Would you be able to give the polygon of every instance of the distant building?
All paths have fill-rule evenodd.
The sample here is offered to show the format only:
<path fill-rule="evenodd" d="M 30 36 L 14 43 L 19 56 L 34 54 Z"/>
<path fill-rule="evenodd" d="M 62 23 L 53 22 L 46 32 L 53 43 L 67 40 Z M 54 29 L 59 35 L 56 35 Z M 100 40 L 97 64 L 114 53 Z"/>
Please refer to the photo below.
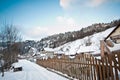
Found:
<path fill-rule="evenodd" d="M 78 54 L 83 53 L 90 53 L 90 54 L 96 51 L 97 49 L 98 51 L 98 47 L 92 46 L 84 46 L 80 47 L 80 48 L 77 52 Z"/>
<path fill-rule="evenodd" d="M 59 58 L 61 58 L 65 53 L 66 52 L 60 51 L 55 51 L 54 54 L 56 56 Z"/>
<path fill-rule="evenodd" d="M 44 48 L 43 51 L 39 52 L 46 55 L 46 58 L 53 58 L 54 56 L 54 50 L 51 48 Z"/>
<path fill-rule="evenodd" d="M 31 56 L 35 56 L 33 55 L 37 54 L 37 49 L 32 47 L 31 47 L 28 52 Z"/>

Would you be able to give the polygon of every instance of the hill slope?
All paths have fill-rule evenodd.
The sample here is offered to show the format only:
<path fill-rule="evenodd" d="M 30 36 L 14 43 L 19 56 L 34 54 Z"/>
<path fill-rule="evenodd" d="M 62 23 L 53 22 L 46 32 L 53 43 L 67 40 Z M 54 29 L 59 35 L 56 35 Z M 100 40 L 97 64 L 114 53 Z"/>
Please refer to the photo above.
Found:
<path fill-rule="evenodd" d="M 119 23 L 120 25 L 120 19 L 118 20 L 116 20 L 109 23 L 100 23 L 94 24 L 85 28 L 83 28 L 80 30 L 71 32 L 67 32 L 53 35 L 47 37 L 42 39 L 41 40 L 36 42 L 33 40 L 32 41 L 28 40 L 24 42 L 23 41 L 22 48 L 22 53 L 27 53 L 29 51 L 30 47 L 36 48 L 38 51 L 43 50 L 43 48 L 58 48 L 58 47 L 63 45 L 66 44 L 64 45 L 71 43 L 73 41 L 75 41 L 79 39 L 84 39 L 82 44 L 80 45 L 83 45 L 83 43 L 86 43 L 87 47 L 88 46 L 91 44 L 90 41 L 91 38 L 94 37 L 95 34 L 98 36 L 100 36 L 95 33 L 98 33 L 99 33 L 111 28 L 117 26 Z"/>
<path fill-rule="evenodd" d="M 54 49 L 56 51 L 60 51 L 61 53 L 61 51 L 65 53 L 66 55 L 70 55 L 78 53 L 89 52 L 93 54 L 96 53 L 100 53 L 100 40 L 103 40 L 115 27 L 111 28 L 110 28 L 102 32 L 97 33 L 90 36 L 87 36 L 82 39 L 79 39 L 65 44 Z M 120 45 L 118 45 L 119 47 L 120 49 Z"/>
<path fill-rule="evenodd" d="M 40 40 L 39 43 L 39 44 L 43 46 L 43 48 L 46 47 L 55 48 L 60 46 L 64 44 L 75 40 L 84 38 L 84 37 L 92 35 L 99 32 L 105 31 L 105 30 L 118 25 L 119 23 L 120 25 L 120 20 L 116 20 L 114 21 L 113 21 L 109 23 L 102 23 L 94 24 L 85 28 L 82 28 L 81 30 L 70 32 L 63 33 L 57 34 L 50 36 L 47 37 Z"/>

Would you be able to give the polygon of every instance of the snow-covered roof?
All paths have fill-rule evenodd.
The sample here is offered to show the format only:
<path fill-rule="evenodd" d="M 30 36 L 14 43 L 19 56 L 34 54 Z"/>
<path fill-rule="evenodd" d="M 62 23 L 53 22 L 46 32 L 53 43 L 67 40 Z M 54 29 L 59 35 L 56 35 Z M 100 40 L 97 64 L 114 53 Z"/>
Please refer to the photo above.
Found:
<path fill-rule="evenodd" d="M 71 59 L 74 59 L 76 57 L 74 56 L 69 55 L 70 60 Z"/>
<path fill-rule="evenodd" d="M 15 62 L 17 63 L 13 63 L 12 66 L 15 68 L 22 67 L 19 63 Z"/>
<path fill-rule="evenodd" d="M 61 51 L 55 51 L 55 54 L 65 54 L 65 52 Z"/>
<path fill-rule="evenodd" d="M 36 50 L 36 48 L 31 47 L 32 50 Z"/>
<path fill-rule="evenodd" d="M 46 56 L 46 54 L 40 54 L 41 58 L 43 56 Z"/>
<path fill-rule="evenodd" d="M 93 54 L 100 54 L 101 51 L 99 50 L 97 50 L 92 53 Z"/>
<path fill-rule="evenodd" d="M 106 37 L 105 40 L 109 38 L 109 36 L 113 34 L 119 27 L 120 29 L 120 24 L 114 28 Z"/>
<path fill-rule="evenodd" d="M 114 43 L 113 40 L 112 40 L 108 37 L 111 36 L 119 27 L 120 29 L 120 25 L 119 25 L 115 27 L 114 28 L 114 29 L 110 31 L 110 34 L 109 32 L 105 39 L 106 40 L 110 40 L 111 42 L 114 46 L 112 47 L 106 46 L 108 47 L 110 51 L 115 51 L 120 50 L 120 43 Z M 118 33 L 118 35 L 119 35 L 119 34 Z"/>
<path fill-rule="evenodd" d="M 45 51 L 54 51 L 54 49 L 50 48 L 44 48 Z"/>
<path fill-rule="evenodd" d="M 98 47 L 94 46 L 81 46 L 79 50 L 78 49 L 77 53 L 90 52 L 94 52 L 98 50 Z"/>

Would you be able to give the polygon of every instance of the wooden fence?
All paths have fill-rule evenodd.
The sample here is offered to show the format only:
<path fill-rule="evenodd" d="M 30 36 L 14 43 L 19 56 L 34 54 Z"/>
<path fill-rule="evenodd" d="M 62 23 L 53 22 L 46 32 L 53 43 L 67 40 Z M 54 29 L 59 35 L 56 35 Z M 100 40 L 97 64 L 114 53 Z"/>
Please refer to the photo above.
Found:
<path fill-rule="evenodd" d="M 55 57 L 51 59 L 50 58 L 42 60 L 43 59 L 39 59 L 37 60 L 37 64 L 38 64 L 46 68 L 50 68 L 61 72 L 68 75 L 68 76 L 79 79 L 80 80 L 120 80 L 119 75 L 120 77 L 120 65 L 119 67 L 120 63 L 120 53 L 112 53 L 114 54 L 110 54 L 108 55 L 106 54 L 104 58 L 100 59 L 96 59 L 96 58 L 89 54 L 80 54 L 75 56 L 75 58 L 71 59 L 67 56 L 63 55 L 61 58 Z"/>

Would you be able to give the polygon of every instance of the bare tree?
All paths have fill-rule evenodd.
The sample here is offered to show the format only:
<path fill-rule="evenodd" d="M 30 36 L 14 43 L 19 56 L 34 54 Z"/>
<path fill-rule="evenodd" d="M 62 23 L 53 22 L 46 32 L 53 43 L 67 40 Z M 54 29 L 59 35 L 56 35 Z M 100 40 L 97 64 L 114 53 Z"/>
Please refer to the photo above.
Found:
<path fill-rule="evenodd" d="M 17 55 L 15 51 L 16 49 L 15 48 L 17 47 L 13 47 L 15 46 L 13 45 L 17 43 L 20 42 L 21 38 L 21 36 L 18 29 L 13 25 L 11 25 L 5 24 L 5 25 L 1 27 L 0 25 L 0 42 L 2 47 L 4 47 L 3 51 L 2 52 L 4 58 L 5 64 L 6 66 L 7 64 L 7 66 L 12 64 L 17 58 L 16 59 Z"/>
<path fill-rule="evenodd" d="M 6 42 L 10 42 L 8 43 L 12 44 L 20 39 L 20 37 L 18 29 L 13 25 L 5 25 L 2 29 L 2 35 L 4 38 L 3 37 L 5 43 Z"/>
<path fill-rule="evenodd" d="M 85 40 L 84 38 L 84 43 L 86 46 L 90 46 L 92 44 L 91 40 L 92 36 L 88 36 Z"/>

